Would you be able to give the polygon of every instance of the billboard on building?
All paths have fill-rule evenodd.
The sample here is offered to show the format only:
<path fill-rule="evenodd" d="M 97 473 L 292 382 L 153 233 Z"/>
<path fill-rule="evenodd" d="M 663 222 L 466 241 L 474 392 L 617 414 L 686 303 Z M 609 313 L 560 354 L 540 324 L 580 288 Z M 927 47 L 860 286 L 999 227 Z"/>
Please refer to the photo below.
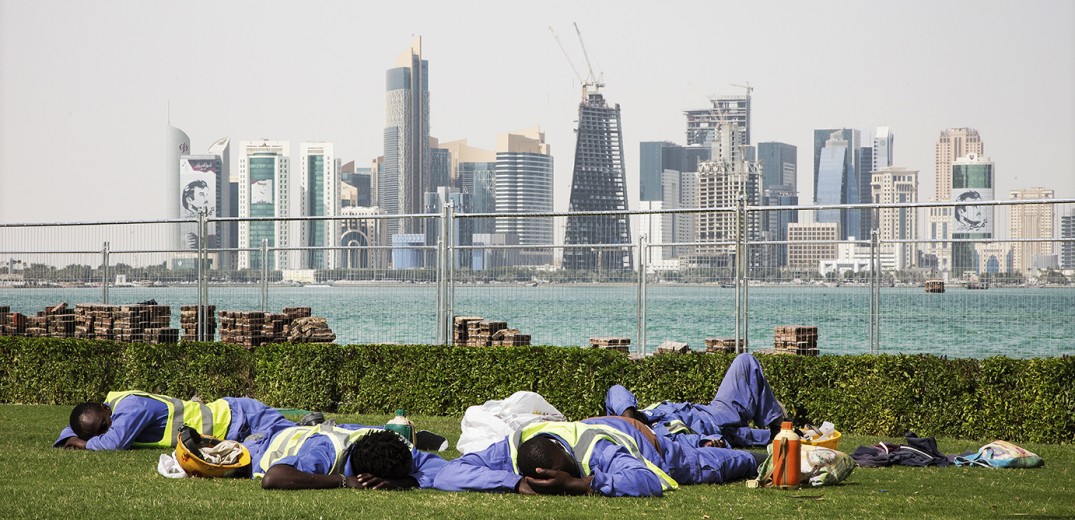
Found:
<path fill-rule="evenodd" d="M 179 197 L 180 201 L 178 218 L 187 219 L 196 219 L 203 211 L 209 218 L 217 215 L 217 183 L 220 166 L 220 160 L 208 158 L 200 158 L 182 157 L 180 161 L 179 190 Z M 180 241 L 181 247 L 196 249 L 198 245 L 198 233 L 197 224 L 189 223 L 181 224 Z M 213 244 L 216 226 L 209 226 L 209 243 Z"/>
<path fill-rule="evenodd" d="M 954 207 L 953 214 L 952 233 L 986 233 L 991 235 L 993 231 L 993 206 L 980 205 L 982 201 L 993 201 L 993 188 L 953 188 L 952 197 L 952 202 L 961 204 Z"/>
<path fill-rule="evenodd" d="M 263 179 L 259 180 L 251 181 L 250 200 L 250 204 L 273 204 L 274 200 L 273 181 L 272 179 Z"/>

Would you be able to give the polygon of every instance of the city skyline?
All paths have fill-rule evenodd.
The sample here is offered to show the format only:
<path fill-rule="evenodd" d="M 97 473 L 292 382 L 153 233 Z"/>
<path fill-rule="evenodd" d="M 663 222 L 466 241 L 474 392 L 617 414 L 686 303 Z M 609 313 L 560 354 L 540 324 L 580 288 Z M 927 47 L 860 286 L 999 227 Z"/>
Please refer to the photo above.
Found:
<path fill-rule="evenodd" d="M 491 150 L 496 136 L 511 129 L 539 125 L 559 155 L 554 174 L 556 211 L 567 210 L 579 84 L 546 28 L 551 25 L 565 35 L 577 20 L 591 58 L 609 84 L 604 93 L 622 105 L 628 206 L 638 210 L 639 142 L 683 141 L 684 111 L 708 107 L 710 95 L 738 96 L 747 81 L 752 88 L 751 142 L 784 142 L 798 147 L 800 204 L 810 204 L 811 135 L 816 128 L 851 128 L 863 131 L 863 142 L 871 142 L 870 129 L 888 125 L 897 136 L 893 165 L 923 172 L 933 171 L 934 144 L 941 131 L 955 127 L 976 128 L 989 143 L 985 152 L 996 164 L 996 194 L 1033 187 L 1053 189 L 1057 198 L 1075 197 L 1075 161 L 1070 154 L 1032 154 L 1027 151 L 1062 150 L 1075 140 L 1075 15 L 1073 4 L 1045 1 L 1017 5 L 951 1 L 938 5 L 916 2 L 885 7 L 889 23 L 864 27 L 874 13 L 868 6 L 848 2 L 837 9 L 791 3 L 742 6 L 691 5 L 692 13 L 741 20 L 718 35 L 687 32 L 677 12 L 651 14 L 636 7 L 599 3 L 583 6 L 554 2 L 539 16 L 509 29 L 489 24 L 495 4 L 471 4 L 483 17 L 444 24 L 460 15 L 436 3 L 405 17 L 382 12 L 370 31 L 346 30 L 368 10 L 345 4 L 275 4 L 256 12 L 237 5 L 193 2 L 184 14 L 150 4 L 105 1 L 91 6 L 0 0 L 0 223 L 173 217 L 163 205 L 165 188 L 164 126 L 169 123 L 190 135 L 190 154 L 202 154 L 216 139 L 334 142 L 337 157 L 364 166 L 383 152 L 385 72 L 414 36 L 423 36 L 423 59 L 430 61 L 430 133 L 444 140 L 462 139 Z M 820 52 L 830 44 L 820 35 L 835 26 L 859 45 L 848 45 L 851 56 L 871 56 L 870 40 L 889 38 L 898 45 L 881 65 L 852 60 L 864 73 L 827 75 Z M 705 66 L 712 40 L 744 41 L 758 42 L 742 53 L 721 54 L 719 66 Z M 974 59 L 959 64 L 935 55 L 935 49 L 969 43 L 975 44 Z M 307 43 L 302 24 L 327 9 L 337 14 L 324 20 L 313 43 Z M 315 82 L 304 81 L 299 55 L 312 70 L 332 70 L 339 75 Z M 935 178 L 921 175 L 918 200 L 930 200 Z M 565 47 L 576 64 L 584 63 L 576 40 L 564 37 Z M 921 30 L 914 42 L 896 38 L 908 24 Z M 626 39 L 624 28 L 645 29 L 651 38 Z M 124 149 L 124 160 L 99 160 L 110 149 Z M 897 79 L 862 82 L 859 78 L 882 75 Z M 481 39 L 460 28 L 482 27 Z M 312 53 L 315 47 L 339 53 Z"/>

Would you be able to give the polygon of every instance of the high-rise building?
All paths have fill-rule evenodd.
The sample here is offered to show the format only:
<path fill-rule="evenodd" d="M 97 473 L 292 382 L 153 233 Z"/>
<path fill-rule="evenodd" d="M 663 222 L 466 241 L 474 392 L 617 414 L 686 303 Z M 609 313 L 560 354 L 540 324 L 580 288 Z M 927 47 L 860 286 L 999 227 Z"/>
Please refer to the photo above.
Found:
<path fill-rule="evenodd" d="M 378 205 L 388 214 L 418 214 L 422 212 L 424 193 L 435 191 L 431 171 L 429 104 L 428 61 L 422 59 L 421 38 L 417 37 L 409 49 L 401 54 L 397 61 L 397 67 L 387 70 L 384 142 L 384 161 L 378 175 Z M 424 228 L 422 219 L 406 219 L 401 223 L 390 220 L 389 227 L 390 233 L 423 234 Z"/>
<path fill-rule="evenodd" d="M 761 205 L 760 168 L 756 161 L 748 161 L 744 156 L 739 140 L 742 136 L 734 123 L 723 123 L 717 131 L 718 140 L 713 142 L 713 159 L 698 164 L 698 208 L 727 208 L 736 207 L 741 197 L 745 197 L 746 206 Z M 699 242 L 736 242 L 739 229 L 738 213 L 729 211 L 700 213 L 696 216 L 697 228 L 697 238 Z M 725 261 L 713 259 L 717 257 L 731 259 L 736 246 L 731 245 L 701 246 L 694 249 L 698 258 L 697 262 L 709 265 L 725 265 Z M 749 241 L 757 241 L 760 236 L 760 213 L 749 212 L 746 221 L 745 238 Z"/>
<path fill-rule="evenodd" d="M 761 163 L 762 173 L 762 189 L 766 190 L 779 186 L 790 186 L 794 189 L 797 184 L 797 147 L 790 144 L 778 142 L 762 142 L 757 145 L 758 159 Z"/>
<path fill-rule="evenodd" d="M 876 129 L 871 150 L 871 163 L 867 173 L 871 173 L 893 165 L 893 153 L 894 137 L 889 127 L 883 126 Z"/>
<path fill-rule="evenodd" d="M 718 139 L 717 134 L 722 123 L 733 123 L 740 134 L 738 141 L 743 147 L 751 145 L 751 96 L 710 96 L 711 107 L 684 111 L 687 125 L 686 134 L 686 142 L 688 146 L 695 145 L 706 146 Z"/>
<path fill-rule="evenodd" d="M 1036 267 L 1035 258 L 1054 254 L 1053 242 L 1020 242 L 1019 239 L 1054 239 L 1054 206 L 1050 204 L 1033 205 L 1015 205 L 1010 207 L 1010 235 L 1012 239 L 1012 255 L 1013 269 L 1028 274 Z M 1038 187 L 1010 191 L 1010 199 L 1015 200 L 1038 200 L 1054 198 L 1054 190 Z"/>
<path fill-rule="evenodd" d="M 1059 261 L 1060 268 L 1066 270 L 1075 269 L 1075 210 L 1071 210 L 1068 215 L 1061 216 L 1061 221 L 1060 238 L 1063 240 L 1060 247 L 1061 251 Z"/>
<path fill-rule="evenodd" d="M 860 164 L 860 131 L 851 129 L 814 130 L 814 202 L 819 205 L 856 204 L 870 201 L 861 199 Z M 817 211 L 817 222 L 834 222 L 839 224 L 840 240 L 846 240 L 851 236 L 861 237 L 862 210 L 852 209 L 833 209 Z"/>
<path fill-rule="evenodd" d="M 501 134 L 497 138 L 494 191 L 495 213 L 547 213 L 553 211 L 553 159 L 550 146 L 545 143 L 545 136 L 538 126 L 519 131 Z M 505 243 L 524 245 L 548 246 L 554 243 L 554 223 L 552 217 L 497 217 L 495 224 L 495 233 L 505 235 Z M 513 261 L 527 265 L 547 265 L 552 263 L 553 257 L 551 249 L 547 247 L 521 250 L 518 255 L 512 255 Z"/>
<path fill-rule="evenodd" d="M 338 172 L 333 143 L 325 142 L 302 142 L 300 146 L 300 162 L 301 215 L 312 217 L 333 217 L 340 215 L 340 176 Z M 330 248 L 336 246 L 336 233 L 338 222 L 331 220 L 309 220 L 301 223 L 300 242 L 304 247 L 317 248 Z M 309 269 L 335 269 L 338 264 L 338 251 L 330 249 L 312 249 L 303 251 L 304 266 Z"/>
<path fill-rule="evenodd" d="M 712 147 L 708 146 L 681 146 L 668 141 L 640 142 L 640 202 L 643 210 L 654 210 L 697 207 L 696 183 L 698 163 L 710 159 Z M 694 231 L 694 214 L 647 214 L 640 217 L 641 232 L 647 236 L 649 244 L 690 241 Z M 653 263 L 656 254 L 665 260 L 686 252 L 686 248 L 663 247 L 658 253 L 657 248 L 649 248 L 647 261 Z"/>
<path fill-rule="evenodd" d="M 341 207 L 362 207 L 367 208 L 373 206 L 372 168 L 357 167 L 354 160 L 343 164 L 339 168 L 341 183 Z"/>
<path fill-rule="evenodd" d="M 230 218 L 238 216 L 237 197 L 238 180 L 231 177 L 230 138 L 225 137 L 217 140 L 208 148 L 208 153 L 219 157 L 221 166 L 218 185 L 219 190 L 217 216 Z M 219 267 L 228 270 L 234 269 L 237 261 L 237 256 L 234 250 L 238 247 L 238 222 L 231 221 L 218 224 L 219 247 L 223 249 L 229 249 L 233 251 L 222 251 L 219 257 L 220 262 Z"/>
<path fill-rule="evenodd" d="M 341 208 L 341 215 L 349 217 L 345 220 L 339 222 L 339 245 L 343 248 L 341 252 L 341 266 L 350 269 L 363 269 L 367 268 L 384 269 L 389 266 L 389 251 L 384 247 L 390 243 L 386 224 L 388 220 L 373 218 L 367 218 L 384 215 L 383 211 L 378 208 L 352 206 Z"/>
<path fill-rule="evenodd" d="M 442 148 L 449 150 L 451 165 L 451 185 L 468 196 L 469 202 L 468 211 L 474 213 L 494 213 L 495 209 L 494 177 L 496 164 L 496 152 L 472 146 L 464 139 L 440 144 Z M 471 219 L 471 232 L 484 234 L 493 233 L 495 229 L 495 221 L 489 218 Z"/>
<path fill-rule="evenodd" d="M 882 208 L 878 210 L 878 230 L 882 245 L 882 252 L 889 252 L 893 255 L 895 262 L 894 268 L 898 270 L 907 270 L 916 266 L 918 251 L 916 244 L 912 242 L 888 242 L 905 240 L 912 241 L 917 238 L 917 211 L 911 207 L 905 208 Z M 886 166 L 873 171 L 871 191 L 874 204 L 917 204 L 918 182 L 918 171 L 910 170 L 900 167 Z"/>
<path fill-rule="evenodd" d="M 166 208 L 165 218 L 189 218 L 183 216 L 181 205 L 180 178 L 180 157 L 190 153 L 190 139 L 183 131 L 168 124 L 166 130 L 165 167 L 164 171 L 167 178 L 165 185 L 169 187 L 166 191 L 161 207 Z M 170 247 L 181 249 L 187 249 L 187 232 L 182 225 L 177 224 L 172 229 L 170 241 Z"/>
<path fill-rule="evenodd" d="M 952 186 L 951 181 L 952 163 L 959 158 L 971 154 L 982 155 L 984 151 L 984 144 L 977 130 L 970 128 L 950 128 L 941 132 L 936 143 L 935 163 L 936 186 L 933 201 L 947 202 L 951 200 Z M 951 271 L 952 256 L 949 225 L 952 219 L 951 207 L 938 207 L 929 209 L 930 242 L 926 244 L 927 255 L 936 259 L 937 269 L 942 273 Z"/>
<path fill-rule="evenodd" d="M 952 164 L 950 184 L 951 188 L 951 201 L 962 205 L 954 206 L 951 224 L 952 252 L 951 273 L 957 277 L 977 272 L 979 264 L 975 242 L 987 242 L 993 237 L 994 227 L 994 206 L 981 205 L 980 202 L 994 200 L 994 165 L 989 159 L 973 153 L 955 160 Z"/>
<path fill-rule="evenodd" d="M 257 140 L 259 141 L 240 141 L 238 164 L 239 174 L 239 217 L 244 218 L 252 217 L 277 218 L 290 216 L 290 144 L 284 141 Z M 259 220 L 239 222 L 239 249 L 260 248 L 266 239 L 270 248 L 289 248 L 291 231 L 288 221 Z M 263 259 L 260 251 L 239 251 L 238 269 L 260 269 L 266 260 L 270 269 L 290 269 L 292 264 L 288 251 L 276 250 L 271 252 L 267 259 Z"/>
<path fill-rule="evenodd" d="M 788 224 L 788 253 L 787 264 L 788 268 L 800 271 L 818 272 L 822 261 L 837 257 L 837 246 L 835 242 L 838 238 L 839 231 L 837 223 L 794 222 Z"/>
<path fill-rule="evenodd" d="M 698 182 L 699 174 L 695 171 L 682 171 L 671 169 L 666 169 L 663 176 L 662 193 L 664 198 L 661 202 L 661 209 L 667 209 L 698 208 Z M 653 237 L 652 243 L 680 243 L 696 241 L 697 227 L 697 213 L 660 214 L 660 241 Z M 693 253 L 693 249 L 689 246 L 667 246 L 661 248 L 661 259 L 666 260 Z"/>
<path fill-rule="evenodd" d="M 609 106 L 600 92 L 595 88 L 586 90 L 578 109 L 578 126 L 569 209 L 573 212 L 612 211 L 628 211 L 620 111 L 619 105 Z M 567 217 L 564 246 L 584 246 L 580 247 L 564 247 L 563 264 L 564 269 L 612 270 L 633 269 L 633 257 L 631 253 L 631 233 L 628 215 L 575 215 Z M 627 247 L 586 247 L 590 245 L 610 245 L 622 244 Z"/>

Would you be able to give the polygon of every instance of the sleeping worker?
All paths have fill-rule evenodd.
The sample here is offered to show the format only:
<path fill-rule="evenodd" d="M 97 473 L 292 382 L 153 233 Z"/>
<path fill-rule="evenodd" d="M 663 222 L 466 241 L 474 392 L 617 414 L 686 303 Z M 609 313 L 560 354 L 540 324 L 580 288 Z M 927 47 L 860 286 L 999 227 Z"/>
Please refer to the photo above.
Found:
<path fill-rule="evenodd" d="M 734 359 L 717 390 L 715 397 L 709 404 L 661 402 L 639 410 L 637 398 L 623 386 L 615 385 L 607 391 L 605 405 L 607 415 L 633 418 L 651 426 L 659 435 L 675 435 L 683 442 L 699 445 L 741 448 L 766 446 L 779 430 L 781 422 L 788 417 L 783 406 L 777 401 L 757 359 L 749 353 L 741 353 Z"/>
<path fill-rule="evenodd" d="M 252 477 L 261 479 L 262 489 L 309 489 L 342 488 L 397 490 L 432 487 L 435 477 L 447 462 L 439 456 L 417 450 L 398 433 L 381 428 L 357 425 L 334 425 L 331 421 L 314 426 L 294 426 L 282 430 L 269 437 L 259 438 L 253 437 L 244 442 L 251 454 Z"/>
<path fill-rule="evenodd" d="M 172 397 L 136 391 L 108 392 L 105 403 L 89 402 L 77 405 L 71 413 L 69 426 L 64 429 L 53 447 L 96 450 L 122 450 L 141 447 L 176 447 L 176 439 L 182 426 L 188 425 L 200 433 L 224 440 L 241 441 L 253 433 L 274 431 L 296 425 L 274 409 L 254 399 L 227 397 L 208 403 L 185 401 Z"/>
<path fill-rule="evenodd" d="M 447 491 L 478 491 L 573 495 L 596 494 L 607 496 L 660 496 L 682 484 L 717 483 L 736 480 L 755 475 L 758 461 L 749 452 L 713 447 L 700 447 L 657 435 L 643 423 L 624 417 L 599 417 L 576 422 L 537 422 L 526 426 L 521 430 L 481 451 L 466 454 L 446 464 L 435 480 L 434 488 Z"/>

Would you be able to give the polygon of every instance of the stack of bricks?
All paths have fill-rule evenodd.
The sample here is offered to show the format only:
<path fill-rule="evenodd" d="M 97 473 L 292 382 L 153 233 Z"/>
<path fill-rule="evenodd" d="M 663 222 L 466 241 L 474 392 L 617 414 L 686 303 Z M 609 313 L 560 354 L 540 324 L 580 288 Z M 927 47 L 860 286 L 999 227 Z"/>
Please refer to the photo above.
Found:
<path fill-rule="evenodd" d="M 286 313 L 267 313 L 264 317 L 262 335 L 264 339 L 263 343 L 285 342 L 287 337 L 287 328 L 291 321 Z"/>
<path fill-rule="evenodd" d="M 26 333 L 27 321 L 27 317 L 20 313 L 0 313 L 0 335 L 11 336 L 24 336 Z"/>
<path fill-rule="evenodd" d="M 311 307 L 291 307 L 283 309 L 282 313 L 227 311 L 221 311 L 219 315 L 221 341 L 246 347 L 248 349 L 271 343 L 293 342 L 297 343 L 318 342 L 332 342 L 337 337 L 328 326 L 326 318 L 311 316 Z"/>
<path fill-rule="evenodd" d="M 601 348 L 629 354 L 631 341 L 630 338 L 620 337 L 589 337 L 590 348 Z"/>
<path fill-rule="evenodd" d="M 259 346 L 266 343 L 263 333 L 265 317 L 265 313 L 260 311 L 243 312 L 239 311 L 220 311 L 220 341 L 250 348 Z"/>
<path fill-rule="evenodd" d="M 453 321 L 453 336 L 454 344 L 458 346 L 476 347 L 499 346 L 530 346 L 532 337 L 528 334 L 522 334 L 519 329 L 509 328 L 506 321 L 488 320 L 475 316 L 456 316 Z"/>
<path fill-rule="evenodd" d="M 10 319 L 10 306 L 0 306 L 0 336 L 4 336 L 13 335 L 8 333 L 8 323 Z"/>
<path fill-rule="evenodd" d="M 165 305 L 148 305 L 144 304 L 128 305 L 77 304 L 74 313 L 74 335 L 79 338 L 112 340 L 130 342 L 165 343 L 174 343 L 178 342 L 179 330 L 171 327 L 170 307 Z"/>
<path fill-rule="evenodd" d="M 35 316 L 31 316 L 27 318 L 27 324 L 25 334 L 31 337 L 47 337 L 47 318 L 42 311 Z"/>
<path fill-rule="evenodd" d="M 180 307 L 180 324 L 183 338 L 192 341 L 213 341 L 215 337 L 217 325 L 216 318 L 216 306 L 210 305 L 205 307 L 205 317 L 204 336 L 198 337 L 198 323 L 199 305 L 185 305 Z"/>
<path fill-rule="evenodd" d="M 75 318 L 74 309 L 69 308 L 67 303 L 61 303 L 44 310 L 46 335 L 55 338 L 70 338 L 74 337 L 75 327 Z"/>
<path fill-rule="evenodd" d="M 740 339 L 738 343 L 738 349 L 735 338 L 705 338 L 706 352 L 709 353 L 735 353 L 743 347 L 743 339 Z"/>
<path fill-rule="evenodd" d="M 782 326 L 776 326 L 774 332 L 774 350 L 778 353 L 783 353 L 814 356 L 818 356 L 817 338 L 818 340 L 818 330 L 816 326 L 794 325 L 784 325 Z"/>
<path fill-rule="evenodd" d="M 328 327 L 326 319 L 322 317 L 310 316 L 297 317 L 289 323 L 287 327 L 287 341 L 291 343 L 330 343 L 336 340 L 336 336 L 332 330 Z"/>

